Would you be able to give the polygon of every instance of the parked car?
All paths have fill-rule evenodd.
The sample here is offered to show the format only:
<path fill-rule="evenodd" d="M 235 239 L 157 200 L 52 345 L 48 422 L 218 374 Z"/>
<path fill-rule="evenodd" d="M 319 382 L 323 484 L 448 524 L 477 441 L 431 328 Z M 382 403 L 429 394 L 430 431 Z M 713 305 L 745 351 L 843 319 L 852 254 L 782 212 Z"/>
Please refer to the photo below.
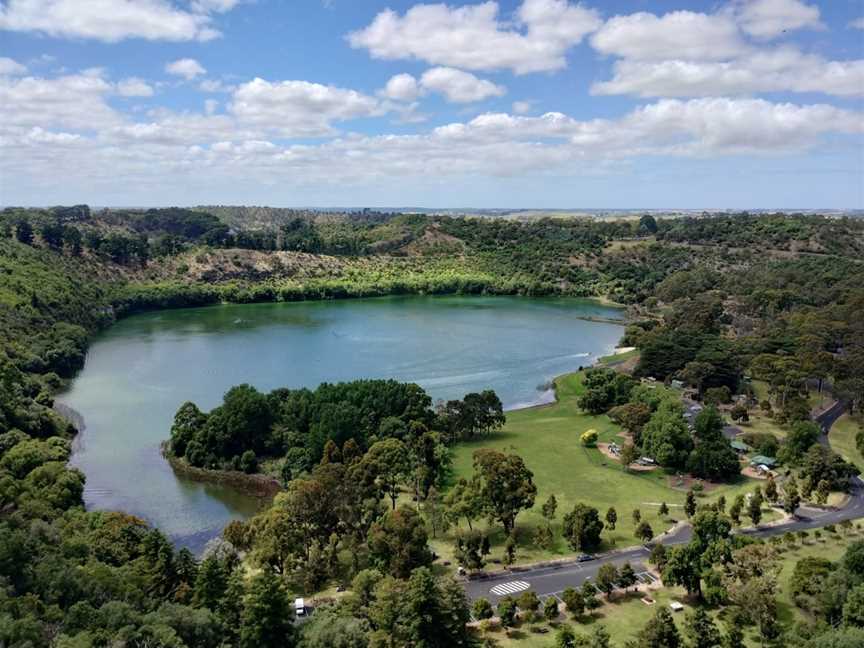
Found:
<path fill-rule="evenodd" d="M 577 556 L 577 562 L 586 562 L 590 561 L 595 560 L 595 556 L 591 554 L 581 554 Z"/>

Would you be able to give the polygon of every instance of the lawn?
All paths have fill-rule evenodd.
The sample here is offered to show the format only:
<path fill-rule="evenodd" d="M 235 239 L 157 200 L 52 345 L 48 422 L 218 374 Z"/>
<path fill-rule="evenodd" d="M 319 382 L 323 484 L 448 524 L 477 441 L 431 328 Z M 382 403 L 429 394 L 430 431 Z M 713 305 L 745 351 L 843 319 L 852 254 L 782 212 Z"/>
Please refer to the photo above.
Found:
<path fill-rule="evenodd" d="M 533 473 L 538 491 L 533 509 L 520 514 L 517 520 L 517 563 L 527 563 L 570 555 L 574 553 L 561 536 L 561 519 L 579 501 L 597 507 L 602 517 L 611 505 L 618 512 L 618 523 L 614 531 L 605 529 L 603 550 L 637 545 L 631 511 L 638 508 L 657 534 L 672 526 L 669 520 L 660 518 L 657 510 L 663 501 L 669 505 L 671 518 L 684 519 L 682 507 L 687 491 L 682 488 L 673 488 L 675 478 L 660 470 L 643 473 L 627 472 L 616 462 L 605 457 L 599 450 L 582 447 L 578 438 L 587 429 L 596 429 L 601 442 L 622 441 L 619 428 L 605 416 L 596 417 L 583 414 L 575 403 L 582 390 L 582 374 L 568 374 L 556 380 L 558 402 L 549 405 L 509 412 L 504 428 L 479 441 L 459 444 L 454 450 L 454 471 L 456 478 L 473 474 L 472 453 L 479 448 L 488 447 L 520 455 Z M 555 543 L 550 550 L 539 549 L 533 541 L 534 530 L 544 522 L 539 509 L 552 493 L 558 501 L 558 512 L 554 523 Z M 730 503 L 736 494 L 751 490 L 761 482 L 742 478 L 736 484 L 712 489 L 704 495 L 704 501 L 711 501 L 723 493 Z M 435 551 L 445 559 L 452 559 L 452 529 L 449 534 L 432 541 Z M 491 538 L 493 546 L 492 559 L 500 559 L 504 536 L 500 525 L 493 525 Z M 766 510 L 765 522 L 774 515 Z"/>
<path fill-rule="evenodd" d="M 668 605 L 672 600 L 684 603 L 685 611 L 674 614 L 679 630 L 683 632 L 686 613 L 693 609 L 688 603 L 683 588 L 662 588 L 651 591 L 650 596 L 657 602 L 649 607 L 640 601 L 641 596 L 634 593 L 625 596 L 618 592 L 611 602 L 605 604 L 591 615 L 575 620 L 564 614 L 559 619 L 559 623 L 570 623 L 578 633 L 589 634 L 594 624 L 603 624 L 611 636 L 613 646 L 621 646 L 635 636 L 655 612 L 658 606 Z M 796 562 L 806 556 L 821 556 L 833 561 L 840 558 L 851 541 L 861 538 L 861 531 L 856 531 L 853 535 L 830 536 L 826 533 L 819 541 L 809 537 L 804 545 L 797 543 L 793 549 L 784 549 L 781 555 L 781 569 L 778 579 L 778 612 L 780 621 L 784 625 L 805 617 L 805 613 L 793 606 L 789 592 L 789 585 Z M 533 624 L 535 628 L 545 628 L 547 633 L 532 632 L 529 624 L 512 631 L 510 638 L 501 630 L 490 631 L 486 635 L 496 640 L 502 648 L 547 648 L 554 644 L 554 628 L 544 622 Z M 746 633 L 747 646 L 755 648 L 760 645 L 754 628 L 747 628 Z"/>
<path fill-rule="evenodd" d="M 855 465 L 860 469 L 864 468 L 864 457 L 859 451 L 856 445 L 856 434 L 864 427 L 859 419 L 853 418 L 848 414 L 844 414 L 834 423 L 828 436 L 830 445 L 833 450 Z"/>

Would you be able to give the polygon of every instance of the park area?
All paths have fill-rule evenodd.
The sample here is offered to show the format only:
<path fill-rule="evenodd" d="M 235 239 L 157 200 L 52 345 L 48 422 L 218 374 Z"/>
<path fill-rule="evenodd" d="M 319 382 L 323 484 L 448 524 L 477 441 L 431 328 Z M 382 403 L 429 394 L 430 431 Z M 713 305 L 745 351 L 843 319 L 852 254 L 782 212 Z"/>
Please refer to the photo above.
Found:
<path fill-rule="evenodd" d="M 684 619 L 694 608 L 683 589 L 678 587 L 664 587 L 658 582 L 650 586 L 641 586 L 639 591 L 615 591 L 610 602 L 601 596 L 602 605 L 594 611 L 575 618 L 562 608 L 558 619 L 550 623 L 541 618 L 531 622 L 524 622 L 507 633 L 493 621 L 484 632 L 478 628 L 478 636 L 491 639 L 501 648 L 547 648 L 554 643 L 554 632 L 564 623 L 571 625 L 577 634 L 589 635 L 596 625 L 603 625 L 610 635 L 612 645 L 621 646 L 633 638 L 661 606 L 668 606 L 675 601 L 684 607 L 672 615 L 680 632 L 684 632 Z M 832 533 L 822 531 L 818 537 L 812 531 L 804 538 L 796 536 L 794 540 L 777 544 L 779 569 L 777 595 L 779 620 L 785 625 L 798 620 L 810 620 L 809 615 L 792 603 L 790 587 L 795 564 L 804 557 L 817 557 L 835 561 L 842 556 L 851 541 L 864 537 L 859 524 L 856 528 L 847 530 L 839 529 Z M 749 648 L 761 646 L 755 628 L 751 627 L 745 631 L 745 645 Z M 711 614 L 723 628 L 723 616 L 710 609 Z M 650 605 L 644 604 L 643 597 L 650 597 L 654 602 Z"/>
<path fill-rule="evenodd" d="M 615 529 L 604 528 L 602 551 L 638 544 L 632 512 L 639 509 L 642 521 L 648 521 L 656 535 L 668 530 L 676 520 L 686 520 L 683 507 L 689 482 L 659 468 L 652 471 L 626 471 L 618 461 L 605 456 L 598 448 L 583 447 L 579 436 L 588 429 L 597 430 L 599 443 L 623 443 L 622 430 L 605 415 L 591 416 L 583 413 L 576 404 L 583 389 L 583 372 L 560 376 L 555 382 L 558 401 L 552 404 L 508 412 L 505 427 L 488 437 L 456 446 L 453 459 L 454 479 L 471 477 L 473 452 L 481 448 L 490 448 L 520 456 L 532 472 L 537 491 L 534 508 L 518 515 L 516 523 L 516 565 L 565 557 L 574 553 L 561 535 L 561 519 L 579 502 L 597 508 L 602 519 L 609 507 L 615 507 L 618 518 Z M 742 477 L 731 485 L 706 485 L 699 502 L 711 502 L 723 495 L 730 504 L 737 495 L 753 491 L 762 481 Z M 541 512 L 542 505 L 553 493 L 558 504 L 556 517 L 552 524 L 554 541 L 547 549 L 540 549 L 534 541 L 535 529 L 546 524 Z M 505 537 L 501 524 L 489 527 L 492 550 L 489 559 L 493 564 L 501 559 Z M 447 533 L 432 539 L 433 548 L 445 560 L 453 560 L 453 528 Z M 763 524 L 780 516 L 766 507 L 763 516 Z M 660 516 L 660 505 L 665 502 L 669 509 L 669 515 Z"/>

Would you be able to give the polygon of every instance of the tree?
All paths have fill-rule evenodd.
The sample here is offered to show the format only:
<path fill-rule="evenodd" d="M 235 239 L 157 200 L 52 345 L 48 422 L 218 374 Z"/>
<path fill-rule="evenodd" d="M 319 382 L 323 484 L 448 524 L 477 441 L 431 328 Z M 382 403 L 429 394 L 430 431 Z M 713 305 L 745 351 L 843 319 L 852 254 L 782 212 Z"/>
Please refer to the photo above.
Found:
<path fill-rule="evenodd" d="M 643 542 L 643 544 L 649 542 L 653 539 L 654 535 L 653 529 L 647 521 L 643 521 L 635 528 L 635 537 Z"/>
<path fill-rule="evenodd" d="M 699 607 L 692 613 L 687 615 L 685 622 L 685 632 L 689 640 L 689 644 L 690 648 L 720 648 L 721 642 L 721 635 L 719 630 L 710 615 L 706 612 L 704 608 Z"/>
<path fill-rule="evenodd" d="M 516 614 L 516 605 L 512 596 L 506 596 L 499 600 L 497 607 L 497 611 L 502 627 L 507 628 L 511 627 L 515 624 Z"/>
<path fill-rule="evenodd" d="M 556 514 L 557 506 L 557 501 L 554 494 L 549 496 L 549 497 L 543 505 L 541 511 L 544 518 L 550 521 L 554 519 Z"/>
<path fill-rule="evenodd" d="M 460 479 L 447 494 L 444 499 L 444 505 L 453 522 L 458 523 L 460 519 L 464 518 L 470 530 L 473 529 L 472 522 L 483 514 L 484 505 L 479 478 L 475 475 L 471 481 Z"/>
<path fill-rule="evenodd" d="M 776 502 L 778 497 L 778 492 L 776 483 L 773 476 L 769 474 L 768 478 L 765 485 L 765 497 L 769 503 L 772 502 Z"/>
<path fill-rule="evenodd" d="M 634 509 L 631 514 L 631 517 L 634 525 L 636 525 L 640 522 L 642 517 L 641 515 L 641 511 L 638 509 Z"/>
<path fill-rule="evenodd" d="M 648 559 L 649 563 L 655 565 L 658 571 L 662 572 L 667 562 L 667 550 L 665 546 L 658 543 L 653 546 Z"/>
<path fill-rule="evenodd" d="M 601 603 L 596 597 L 598 589 L 590 580 L 584 580 L 581 590 L 581 594 L 583 599 L 585 608 L 588 610 L 593 610 L 600 607 Z"/>
<path fill-rule="evenodd" d="M 613 408 L 607 413 L 612 421 L 620 425 L 632 435 L 633 441 L 636 445 L 640 444 L 642 431 L 644 426 L 650 419 L 652 412 L 651 406 L 645 403 L 639 402 L 630 402 Z"/>
<path fill-rule="evenodd" d="M 607 511 L 605 517 L 606 522 L 609 529 L 614 530 L 616 526 L 617 520 L 617 513 L 614 507 L 610 507 Z"/>
<path fill-rule="evenodd" d="M 194 587 L 194 600 L 197 605 L 206 607 L 212 610 L 216 610 L 225 593 L 227 585 L 227 575 L 221 562 L 216 556 L 210 555 L 203 560 L 199 567 Z"/>
<path fill-rule="evenodd" d="M 799 463 L 811 446 L 817 443 L 820 435 L 821 431 L 818 425 L 811 421 L 798 421 L 793 426 L 782 443 L 779 455 L 781 460 L 786 463 L 794 465 Z"/>
<path fill-rule="evenodd" d="M 689 594 L 701 598 L 702 551 L 692 543 L 684 546 L 675 547 L 667 552 L 666 563 L 662 571 L 662 580 L 665 585 L 679 585 L 685 588 Z"/>
<path fill-rule="evenodd" d="M 395 510 L 400 489 L 399 485 L 407 479 L 410 469 L 408 450 L 403 442 L 393 437 L 374 443 L 361 461 L 361 465 L 365 466 L 369 475 L 374 477 L 384 494 L 390 497 L 391 503 L 391 508 Z"/>
<path fill-rule="evenodd" d="M 648 236 L 655 234 L 658 230 L 658 226 L 654 217 L 650 214 L 643 214 L 640 219 L 637 231 L 639 235 Z"/>
<path fill-rule="evenodd" d="M 621 447 L 620 457 L 620 461 L 625 470 L 629 470 L 630 465 L 638 459 L 638 452 L 633 443 L 626 443 Z"/>
<path fill-rule="evenodd" d="M 727 439 L 723 436 L 724 421 L 715 407 L 709 405 L 694 418 L 694 435 L 696 443 L 687 460 L 687 468 L 693 475 L 707 479 L 718 480 L 728 479 L 739 474 L 740 468 L 738 458 Z"/>
<path fill-rule="evenodd" d="M 418 513 L 412 508 L 403 506 L 396 510 L 388 512 L 382 520 L 373 524 L 369 533 L 368 542 L 371 556 L 379 568 L 390 573 L 397 578 L 407 578 L 415 568 L 431 564 L 432 556 L 427 544 L 428 540 L 424 522 Z"/>
<path fill-rule="evenodd" d="M 669 509 L 666 503 L 667 502 L 662 502 L 659 508 L 658 512 L 660 516 L 661 517 L 665 517 L 669 515 Z"/>
<path fill-rule="evenodd" d="M 346 615 L 337 607 L 333 605 L 324 605 L 316 608 L 314 615 L 302 626 L 302 640 L 301 645 L 305 648 L 367 648 L 369 643 L 368 637 L 370 628 L 367 620 Z"/>
<path fill-rule="evenodd" d="M 748 516 L 751 520 L 754 526 L 758 526 L 762 516 L 762 508 L 763 500 L 761 490 L 757 487 L 750 499 L 748 506 Z"/>
<path fill-rule="evenodd" d="M 550 623 L 554 622 L 558 618 L 560 614 L 558 600 L 555 596 L 549 596 L 544 603 L 543 615 L 546 621 Z"/>
<path fill-rule="evenodd" d="M 684 511 L 688 519 L 695 515 L 697 507 L 697 503 L 695 493 L 691 488 L 687 493 L 684 507 Z"/>
<path fill-rule="evenodd" d="M 831 485 L 829 481 L 825 479 L 823 479 L 818 482 L 816 490 L 816 495 L 815 499 L 817 504 L 822 505 L 826 505 L 831 489 Z"/>
<path fill-rule="evenodd" d="M 577 648 L 581 643 L 571 626 L 565 624 L 560 626 L 556 632 L 555 639 L 555 648 Z"/>
<path fill-rule="evenodd" d="M 786 513 L 794 517 L 801 501 L 796 482 L 791 477 L 784 485 L 784 491 L 783 508 Z"/>
<path fill-rule="evenodd" d="M 554 536 L 551 525 L 547 523 L 547 524 L 538 526 L 536 530 L 535 529 L 534 540 L 535 544 L 539 547 L 547 550 L 551 548 L 554 543 Z"/>
<path fill-rule="evenodd" d="M 533 590 L 526 590 L 517 598 L 517 605 L 520 610 L 526 614 L 526 618 L 532 619 L 539 608 L 541 603 L 539 598 Z"/>
<path fill-rule="evenodd" d="M 533 474 L 525 465 L 521 457 L 517 455 L 510 455 L 490 449 L 481 449 L 474 452 L 474 467 L 480 481 L 480 494 L 486 508 L 493 517 L 501 522 L 506 534 L 510 534 L 514 528 L 516 517 L 521 510 L 532 508 L 537 490 L 533 480 Z"/>
<path fill-rule="evenodd" d="M 29 221 L 25 219 L 21 219 L 16 224 L 16 229 L 15 234 L 18 241 L 27 245 L 32 245 L 34 237 L 34 233 L 33 228 Z"/>
<path fill-rule="evenodd" d="M 567 587 L 562 593 L 561 598 L 565 605 L 568 612 L 575 617 L 581 616 L 583 613 L 585 608 L 584 599 L 581 593 L 577 590 L 571 587 Z"/>
<path fill-rule="evenodd" d="M 636 584 L 637 580 L 636 574 L 629 561 L 623 564 L 620 570 L 618 580 L 618 585 L 626 591 L 630 587 Z"/>
<path fill-rule="evenodd" d="M 476 619 L 481 620 L 488 619 L 492 617 L 494 613 L 492 606 L 488 599 L 482 597 L 475 600 L 472 609 L 473 614 Z"/>
<path fill-rule="evenodd" d="M 480 569 L 485 565 L 485 556 L 489 554 L 490 550 L 490 543 L 487 535 L 482 533 L 478 530 L 471 530 L 464 532 L 457 530 L 455 537 L 455 550 L 454 555 L 459 564 L 467 569 L 475 570 Z"/>
<path fill-rule="evenodd" d="M 572 511 L 565 516 L 563 522 L 563 533 L 565 538 L 574 550 L 590 550 L 598 546 L 604 525 L 599 516 L 598 510 L 583 503 L 577 503 Z"/>
<path fill-rule="evenodd" d="M 593 630 L 588 640 L 588 648 L 610 648 L 611 637 L 603 625 L 598 625 Z"/>
<path fill-rule="evenodd" d="M 514 563 L 516 558 L 516 552 L 517 544 L 515 536 L 512 532 L 507 537 L 505 541 L 504 552 L 504 562 L 506 565 L 510 565 Z"/>
<path fill-rule="evenodd" d="M 691 361 L 686 364 L 683 369 L 678 372 L 678 377 L 687 384 L 696 388 L 698 395 L 698 399 L 701 400 L 704 392 L 704 386 L 705 380 L 714 374 L 715 368 L 711 363 L 696 361 Z"/>
<path fill-rule="evenodd" d="M 637 635 L 637 645 L 641 648 L 679 648 L 682 644 L 680 636 L 669 609 L 664 606 L 660 606 L 654 615 Z"/>
<path fill-rule="evenodd" d="M 733 502 L 729 510 L 729 515 L 732 522 L 736 524 L 740 524 L 740 516 L 743 510 L 744 502 L 744 496 L 739 494 Z"/>
<path fill-rule="evenodd" d="M 254 576 L 250 583 L 248 593 L 244 601 L 240 631 L 240 644 L 242 648 L 289 648 L 295 645 L 294 626 L 293 627 L 294 611 L 280 579 L 273 573 L 265 570 Z"/>
<path fill-rule="evenodd" d="M 733 421 L 745 423 L 749 421 L 749 411 L 746 405 L 742 403 L 738 403 L 730 410 L 730 415 Z"/>
<path fill-rule="evenodd" d="M 606 594 L 607 598 L 611 597 L 611 593 L 614 591 L 619 579 L 619 572 L 613 563 L 604 563 L 599 568 L 596 576 L 595 583 L 598 589 Z"/>
<path fill-rule="evenodd" d="M 864 584 L 859 584 L 849 593 L 843 606 L 842 613 L 843 624 L 847 626 L 852 626 L 861 628 L 864 627 Z"/>
<path fill-rule="evenodd" d="M 657 410 L 643 429 L 642 439 L 644 452 L 662 466 L 674 468 L 683 468 L 694 444 L 683 416 L 683 409 L 679 402 L 668 400 L 662 402 Z"/>

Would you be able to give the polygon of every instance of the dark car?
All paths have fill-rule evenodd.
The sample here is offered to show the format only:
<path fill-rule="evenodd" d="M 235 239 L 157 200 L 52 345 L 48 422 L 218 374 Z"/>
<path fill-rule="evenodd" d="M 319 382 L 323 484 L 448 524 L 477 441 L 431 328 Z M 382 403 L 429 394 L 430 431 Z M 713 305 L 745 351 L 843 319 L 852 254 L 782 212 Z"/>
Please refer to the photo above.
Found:
<path fill-rule="evenodd" d="M 595 560 L 596 556 L 589 554 L 581 554 L 577 556 L 577 562 L 586 562 L 590 561 Z"/>

